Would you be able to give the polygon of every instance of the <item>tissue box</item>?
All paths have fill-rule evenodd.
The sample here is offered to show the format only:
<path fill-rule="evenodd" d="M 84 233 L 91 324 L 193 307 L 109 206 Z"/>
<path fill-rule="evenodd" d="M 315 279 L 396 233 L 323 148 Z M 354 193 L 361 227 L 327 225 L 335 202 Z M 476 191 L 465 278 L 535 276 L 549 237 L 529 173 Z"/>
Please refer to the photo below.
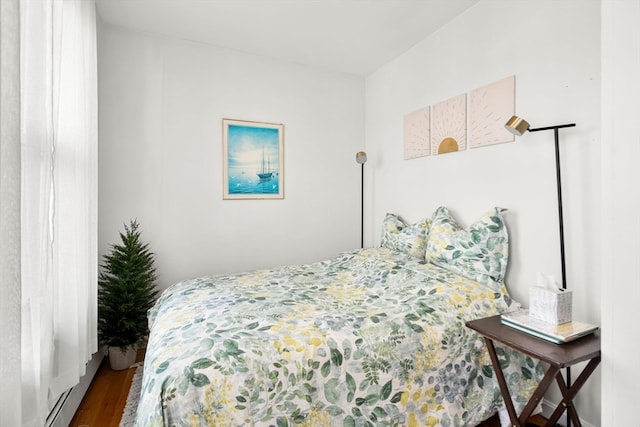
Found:
<path fill-rule="evenodd" d="M 531 287 L 529 292 L 530 300 L 529 315 L 534 318 L 553 324 L 560 324 L 572 321 L 572 292 L 567 290 L 557 289 L 552 290 L 540 287 Z"/>

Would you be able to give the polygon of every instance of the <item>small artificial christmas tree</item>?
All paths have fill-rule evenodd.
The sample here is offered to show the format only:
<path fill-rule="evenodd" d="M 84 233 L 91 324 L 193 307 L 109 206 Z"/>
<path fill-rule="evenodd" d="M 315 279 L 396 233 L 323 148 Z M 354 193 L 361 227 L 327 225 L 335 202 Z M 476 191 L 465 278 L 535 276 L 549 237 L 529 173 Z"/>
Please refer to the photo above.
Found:
<path fill-rule="evenodd" d="M 115 244 L 111 246 L 111 253 L 104 256 L 98 283 L 98 337 L 101 344 L 111 347 L 118 347 L 124 353 L 146 336 L 148 331 L 147 320 L 147 312 L 153 305 L 158 292 L 155 288 L 156 277 L 154 263 L 155 256 L 149 249 L 149 244 L 141 242 L 139 226 L 136 220 L 131 220 L 130 226 L 124 225 L 125 233 L 120 232 L 121 244 Z"/>

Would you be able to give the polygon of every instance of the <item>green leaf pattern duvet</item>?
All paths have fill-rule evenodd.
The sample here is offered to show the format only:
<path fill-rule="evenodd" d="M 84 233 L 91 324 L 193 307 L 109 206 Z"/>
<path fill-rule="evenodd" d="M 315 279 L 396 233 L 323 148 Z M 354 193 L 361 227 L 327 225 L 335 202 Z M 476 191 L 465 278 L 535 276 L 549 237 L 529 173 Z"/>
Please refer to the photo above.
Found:
<path fill-rule="evenodd" d="M 388 249 L 373 248 L 345 253 L 328 261 L 232 275 L 199 278 L 176 284 L 165 291 L 149 314 L 151 330 L 144 365 L 144 374 L 136 426 L 347 426 L 474 426 L 494 413 L 503 403 L 482 338 L 464 326 L 465 321 L 508 311 L 511 300 L 503 284 L 492 282 L 482 284 L 457 275 L 448 270 Z M 542 372 L 538 362 L 499 346 L 497 350 L 518 410 L 534 391 Z"/>

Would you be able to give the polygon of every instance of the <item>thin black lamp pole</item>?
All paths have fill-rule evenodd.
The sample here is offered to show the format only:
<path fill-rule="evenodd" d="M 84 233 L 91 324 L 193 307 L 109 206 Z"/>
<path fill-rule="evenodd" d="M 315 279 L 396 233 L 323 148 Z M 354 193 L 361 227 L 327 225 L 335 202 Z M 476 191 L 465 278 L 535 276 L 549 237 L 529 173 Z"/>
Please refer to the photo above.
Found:
<path fill-rule="evenodd" d="M 559 128 L 576 127 L 575 123 L 560 125 L 531 129 L 527 129 L 532 132 L 554 129 L 555 151 L 557 187 L 558 210 L 559 222 L 560 250 L 561 262 L 562 285 L 562 289 L 567 289 L 566 276 L 565 251 L 564 238 L 563 208 L 562 197 L 561 175 L 559 147 Z M 571 387 L 571 371 L 570 367 L 566 367 L 566 379 L 567 387 Z M 567 409 L 567 427 L 571 427 L 571 420 Z"/>
<path fill-rule="evenodd" d="M 364 165 L 367 160 L 367 156 L 364 151 L 356 152 L 356 162 L 361 164 L 361 249 L 365 248 L 364 247 Z"/>
<path fill-rule="evenodd" d="M 556 173 L 559 226 L 560 248 L 561 263 L 562 289 L 567 289 L 565 253 L 564 234 L 563 209 L 562 196 L 561 173 L 560 163 L 559 142 L 559 128 L 576 127 L 575 123 L 560 125 L 539 128 L 527 129 L 531 132 L 549 130 L 554 129 L 555 149 Z"/>
<path fill-rule="evenodd" d="M 361 166 L 361 248 L 364 248 L 364 163 L 362 163 Z"/>

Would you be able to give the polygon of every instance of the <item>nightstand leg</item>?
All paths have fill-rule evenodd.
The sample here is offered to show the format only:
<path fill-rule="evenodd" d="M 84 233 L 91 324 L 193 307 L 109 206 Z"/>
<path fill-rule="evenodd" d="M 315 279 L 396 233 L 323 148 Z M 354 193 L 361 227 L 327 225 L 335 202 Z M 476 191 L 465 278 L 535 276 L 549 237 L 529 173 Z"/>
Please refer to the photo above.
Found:
<path fill-rule="evenodd" d="M 545 373 L 544 379 L 539 384 L 519 417 L 515 410 L 508 386 L 504 377 L 495 349 L 493 342 L 489 338 L 484 337 L 485 341 L 492 363 L 494 372 L 498 381 L 506 408 L 510 418 L 513 427 L 519 427 L 524 426 L 553 380 L 559 369 L 551 368 Z"/>
<path fill-rule="evenodd" d="M 552 383 L 554 379 L 559 373 L 559 369 L 552 366 L 550 366 L 543 377 L 543 378 L 530 398 L 521 415 L 520 414 L 520 419 L 522 423 L 526 423 L 526 421 L 537 407 Z"/>
<path fill-rule="evenodd" d="M 494 372 L 495 372 L 508 413 L 513 427 L 523 427 L 541 400 L 553 381 L 560 373 L 560 369 L 550 366 L 528 402 L 519 417 L 516 413 L 510 393 L 496 353 L 494 345 L 491 339 L 484 337 L 485 342 L 492 362 Z M 556 424 L 548 423 L 548 427 Z"/>
<path fill-rule="evenodd" d="M 563 377 L 559 372 L 556 376 L 556 380 L 563 397 L 563 399 L 549 419 L 548 425 L 553 426 L 560 417 L 566 408 L 571 419 L 576 427 L 581 427 L 581 423 L 576 410 L 573 404 L 573 399 L 584 384 L 596 368 L 600 362 L 601 358 L 600 355 L 590 360 L 575 382 L 573 383 L 571 387 L 567 387 Z"/>

